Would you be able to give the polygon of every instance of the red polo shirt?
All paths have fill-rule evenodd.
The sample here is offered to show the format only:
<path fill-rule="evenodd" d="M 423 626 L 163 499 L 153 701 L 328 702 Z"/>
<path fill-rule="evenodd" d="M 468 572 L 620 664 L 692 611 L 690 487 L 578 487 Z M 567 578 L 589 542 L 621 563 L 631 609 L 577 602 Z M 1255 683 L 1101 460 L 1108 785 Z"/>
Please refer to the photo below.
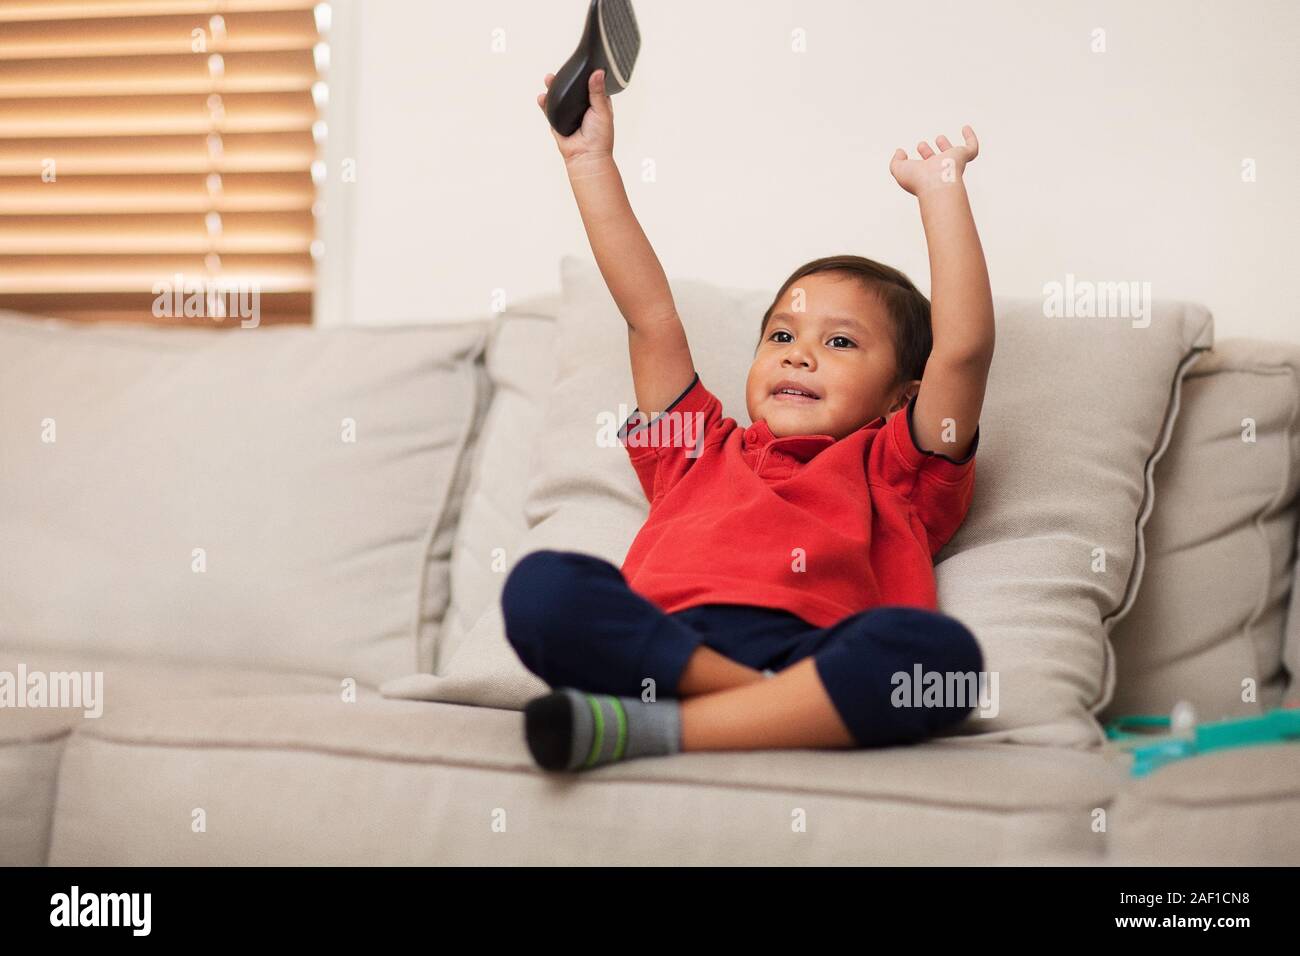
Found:
<path fill-rule="evenodd" d="M 723 418 L 720 400 L 703 385 L 697 373 L 690 387 L 651 422 L 636 409 L 618 432 L 650 504 L 649 517 L 634 540 L 620 569 L 631 588 L 669 613 L 702 604 L 744 604 L 785 609 L 822 628 L 860 611 L 887 604 L 937 609 L 932 557 L 954 534 L 968 511 L 974 484 L 978 426 L 966 458 L 959 460 L 917 448 L 910 431 L 915 397 L 902 413 L 879 417 L 838 441 L 827 434 L 775 437 L 763 419 L 744 429 L 732 418 Z"/>

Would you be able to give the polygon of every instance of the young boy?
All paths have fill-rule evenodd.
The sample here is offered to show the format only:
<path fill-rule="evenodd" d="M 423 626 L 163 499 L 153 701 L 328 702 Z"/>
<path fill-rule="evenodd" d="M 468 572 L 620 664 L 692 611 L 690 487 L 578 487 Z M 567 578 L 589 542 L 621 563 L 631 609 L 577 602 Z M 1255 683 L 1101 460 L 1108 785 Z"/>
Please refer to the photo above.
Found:
<path fill-rule="evenodd" d="M 633 757 L 682 751 L 873 746 L 918 742 L 969 714 L 984 656 L 966 626 L 937 610 L 932 558 L 959 528 L 972 496 L 980 412 L 994 346 L 994 317 L 988 275 L 961 174 L 979 148 L 972 128 L 963 127 L 965 146 L 918 144 L 919 160 L 897 149 L 889 168 L 900 186 L 917 198 L 930 253 L 933 307 L 901 272 L 853 255 L 808 262 L 786 280 L 764 318 L 745 393 L 752 426 L 741 428 L 699 378 L 662 268 L 631 209 L 612 155 L 613 114 L 600 70 L 590 78 L 590 106 L 578 131 L 556 139 L 601 273 L 627 323 L 637 409 L 619 432 L 651 508 L 620 569 L 592 555 L 548 549 L 527 554 L 511 571 L 501 596 L 508 638 L 524 664 L 554 689 L 525 707 L 525 737 L 535 761 L 546 770 L 579 770 Z M 943 688 L 966 687 L 971 693 L 932 694 L 936 673 Z"/>

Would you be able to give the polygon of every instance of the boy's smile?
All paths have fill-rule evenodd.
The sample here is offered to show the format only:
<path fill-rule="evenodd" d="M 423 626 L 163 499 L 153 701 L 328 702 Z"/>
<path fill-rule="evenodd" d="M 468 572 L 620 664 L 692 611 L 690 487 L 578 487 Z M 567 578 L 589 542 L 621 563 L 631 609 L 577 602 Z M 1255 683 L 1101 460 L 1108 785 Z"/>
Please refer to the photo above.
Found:
<path fill-rule="evenodd" d="M 786 378 L 777 383 L 772 394 L 777 400 L 808 403 L 819 400 L 821 396 L 815 389 L 801 381 L 790 378 Z"/>
<path fill-rule="evenodd" d="M 765 420 L 774 436 L 825 434 L 839 440 L 881 416 L 886 416 L 906 405 L 906 391 L 899 397 L 891 387 L 897 377 L 897 360 L 889 316 L 875 295 L 854 278 L 829 271 L 805 276 L 793 284 L 774 308 L 747 378 L 746 399 L 751 421 Z"/>

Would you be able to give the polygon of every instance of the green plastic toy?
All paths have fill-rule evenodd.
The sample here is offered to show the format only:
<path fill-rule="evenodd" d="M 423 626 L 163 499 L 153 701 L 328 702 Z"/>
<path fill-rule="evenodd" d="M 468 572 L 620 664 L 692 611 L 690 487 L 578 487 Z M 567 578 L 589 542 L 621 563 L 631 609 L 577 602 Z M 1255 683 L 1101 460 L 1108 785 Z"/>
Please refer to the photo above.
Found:
<path fill-rule="evenodd" d="M 1106 725 L 1106 736 L 1120 750 L 1128 752 L 1133 756 L 1132 776 L 1144 776 L 1167 763 L 1215 750 L 1254 745 L 1293 742 L 1300 742 L 1300 706 L 1293 705 L 1285 708 L 1275 708 L 1260 716 L 1227 719 L 1203 724 L 1193 724 L 1173 733 L 1170 716 L 1140 715 L 1117 718 Z M 1155 734 L 1152 730 L 1169 727 L 1171 733 Z"/>

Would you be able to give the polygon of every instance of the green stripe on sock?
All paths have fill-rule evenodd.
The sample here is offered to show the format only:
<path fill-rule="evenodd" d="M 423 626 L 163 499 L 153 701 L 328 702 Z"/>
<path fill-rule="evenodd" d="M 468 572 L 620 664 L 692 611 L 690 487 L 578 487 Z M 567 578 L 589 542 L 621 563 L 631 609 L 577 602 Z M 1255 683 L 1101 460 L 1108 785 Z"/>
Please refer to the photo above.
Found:
<path fill-rule="evenodd" d="M 623 760 L 627 739 L 627 720 L 624 708 L 620 700 L 611 696 L 618 721 L 618 740 L 612 760 Z"/>
<path fill-rule="evenodd" d="M 595 731 L 591 750 L 584 764 L 584 768 L 593 766 L 602 748 L 603 743 L 604 725 L 603 715 L 600 706 L 594 697 L 589 694 L 585 696 L 592 710 L 595 724 Z"/>

